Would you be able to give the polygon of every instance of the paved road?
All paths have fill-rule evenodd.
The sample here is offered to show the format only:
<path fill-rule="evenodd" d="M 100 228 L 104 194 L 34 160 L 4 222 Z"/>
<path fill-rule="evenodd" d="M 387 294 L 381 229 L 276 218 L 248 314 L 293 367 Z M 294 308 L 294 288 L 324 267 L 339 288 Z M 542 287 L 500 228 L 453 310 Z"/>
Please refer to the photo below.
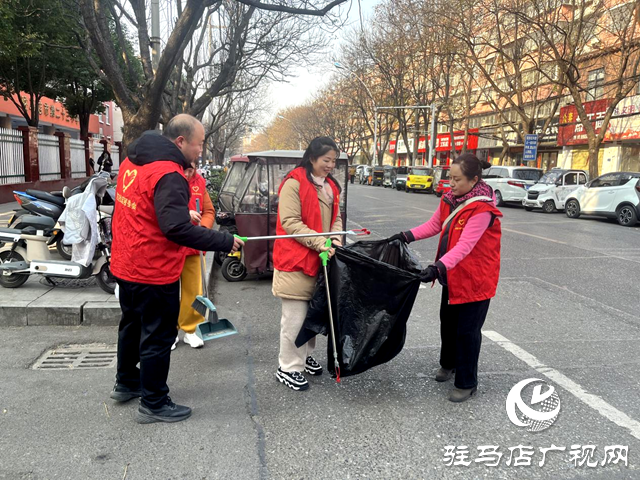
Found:
<path fill-rule="evenodd" d="M 301 393 L 290 391 L 274 380 L 278 351 L 279 303 L 270 293 L 270 278 L 249 279 L 235 285 L 218 278 L 214 300 L 222 314 L 235 322 L 242 334 L 194 351 L 183 345 L 173 354 L 170 381 L 173 399 L 195 407 L 194 417 L 182 424 L 137 426 L 131 418 L 136 405 L 115 405 L 105 397 L 114 373 L 112 369 L 61 372 L 28 370 L 28 366 L 46 349 L 63 343 L 114 342 L 115 328 L 9 328 L 0 332 L 3 343 L 0 359 L 0 478 L 124 478 L 130 479 L 155 478 L 551 478 L 640 478 L 640 420 L 638 343 L 640 339 L 640 228 L 626 229 L 604 220 L 571 220 L 560 214 L 548 215 L 506 207 L 504 213 L 501 283 L 485 326 L 477 397 L 457 406 L 446 399 L 452 384 L 439 384 L 431 379 L 438 366 L 440 287 L 420 289 L 410 320 L 405 350 L 392 361 L 337 385 L 327 375 L 311 380 L 311 390 Z M 349 192 L 349 220 L 372 230 L 374 238 L 382 238 L 425 221 L 438 205 L 436 197 L 354 185 Z M 533 434 L 510 423 L 504 405 L 512 386 L 527 378 L 542 378 L 557 389 L 562 411 L 552 428 Z M 628 464 L 587 466 L 604 459 L 605 446 L 628 446 Z M 478 447 L 497 446 L 502 456 L 496 468 L 479 463 Z M 426 266 L 435 255 L 435 238 L 411 245 Z M 456 461 L 472 463 L 447 466 L 446 446 L 456 447 Z M 317 358 L 326 365 L 326 338 L 319 341 Z M 541 467 L 541 450 L 555 445 L 565 451 L 550 451 Z M 532 458 L 519 451 L 517 446 L 531 447 Z M 574 449 L 586 463 L 570 461 Z M 586 455 L 588 444 L 596 447 L 593 459 Z M 516 456 L 519 463 L 531 458 L 531 466 L 515 466 Z"/>

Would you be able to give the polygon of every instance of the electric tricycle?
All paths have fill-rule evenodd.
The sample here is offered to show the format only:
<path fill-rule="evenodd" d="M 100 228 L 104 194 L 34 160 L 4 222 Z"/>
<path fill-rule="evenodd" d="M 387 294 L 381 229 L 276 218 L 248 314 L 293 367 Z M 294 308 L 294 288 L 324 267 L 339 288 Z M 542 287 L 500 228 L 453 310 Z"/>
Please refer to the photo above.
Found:
<path fill-rule="evenodd" d="M 242 237 L 275 236 L 278 208 L 278 194 L 279 188 L 286 174 L 300 164 L 304 151 L 275 150 L 248 154 L 245 161 L 236 163 L 241 167 L 232 166 L 224 183 L 220 194 L 219 207 L 232 207 L 233 230 L 227 225 L 227 230 Z M 226 280 L 234 282 L 243 280 L 247 274 L 263 274 L 273 272 L 273 261 L 272 256 L 274 240 L 258 240 L 247 242 L 241 250 L 233 254 L 225 255 L 222 262 L 222 273 Z M 345 227 L 347 218 L 346 209 L 348 181 L 348 155 L 342 152 L 333 173 L 342 188 L 340 211 Z M 231 175 L 238 176 L 238 180 L 229 181 Z M 236 185 L 231 194 L 230 184 Z"/>

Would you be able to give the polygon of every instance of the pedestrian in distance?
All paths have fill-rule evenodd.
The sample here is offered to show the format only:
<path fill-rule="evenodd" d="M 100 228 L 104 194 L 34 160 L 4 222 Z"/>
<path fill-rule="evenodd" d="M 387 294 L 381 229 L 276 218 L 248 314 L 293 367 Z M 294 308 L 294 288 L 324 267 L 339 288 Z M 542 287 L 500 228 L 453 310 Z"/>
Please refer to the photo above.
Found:
<path fill-rule="evenodd" d="M 303 372 L 313 376 L 322 374 L 322 368 L 312 356 L 315 345 L 315 337 L 297 349 L 295 341 L 305 319 L 321 265 L 319 254 L 328 250 L 331 257 L 335 249 L 326 246 L 326 237 L 306 237 L 293 239 L 275 239 L 273 254 L 274 273 L 272 289 L 273 295 L 281 299 L 282 305 L 279 362 L 276 377 L 283 384 L 296 391 L 308 390 L 309 386 Z M 301 164 L 286 175 L 279 188 L 279 200 L 276 235 L 308 234 L 343 230 L 340 212 L 340 201 L 341 187 L 331 173 L 335 167 L 341 151 L 330 137 L 317 137 L 311 141 L 303 156 Z M 340 236 L 331 237 L 334 246 L 341 246 Z"/>
<path fill-rule="evenodd" d="M 184 332 L 183 341 L 194 348 L 204 347 L 204 341 L 195 333 L 198 324 L 204 322 L 205 318 L 191 306 L 196 296 L 207 292 L 202 292 L 202 271 L 200 257 L 200 250 L 192 249 L 187 249 L 185 262 L 180 279 L 181 298 L 180 303 L 180 310 L 178 322 L 178 328 Z M 195 161 L 190 168 L 185 170 L 185 176 L 188 180 L 190 191 L 189 213 L 193 224 L 212 229 L 215 219 L 215 210 L 206 188 L 206 181 L 197 171 Z M 175 341 L 171 348 L 173 351 L 177 346 L 180 337 L 176 335 Z"/>
<path fill-rule="evenodd" d="M 454 387 L 448 398 L 453 402 L 464 402 L 477 391 L 477 370 L 482 338 L 481 330 L 488 312 L 490 301 L 495 295 L 499 278 L 501 234 L 500 211 L 496 208 L 493 190 L 482 179 L 482 170 L 491 166 L 488 162 L 479 160 L 474 154 L 463 154 L 452 162 L 450 173 L 451 191 L 443 195 L 439 207 L 429 221 L 411 230 L 394 235 L 388 239 L 409 243 L 441 234 L 435 262 L 420 273 L 422 281 L 428 283 L 438 280 L 443 286 L 440 310 L 440 327 L 441 339 L 440 368 L 436 374 L 435 381 L 444 382 L 455 376 Z"/>
<path fill-rule="evenodd" d="M 174 422 L 186 419 L 191 415 L 191 408 L 174 403 L 168 395 L 167 377 L 169 372 L 171 347 L 176 335 L 180 305 L 179 278 L 185 262 L 186 247 L 207 251 L 235 252 L 243 243 L 231 235 L 194 225 L 189 214 L 190 188 L 183 171 L 201 156 L 204 140 L 204 129 L 198 119 L 184 114 L 174 117 L 166 125 L 161 136 L 157 131 L 146 132 L 128 147 L 128 156 L 120 166 L 116 191 L 116 203 L 112 224 L 112 243 L 111 272 L 117 278 L 122 316 L 119 324 L 116 383 L 110 397 L 121 403 L 141 396 L 135 419 L 138 423 Z"/>

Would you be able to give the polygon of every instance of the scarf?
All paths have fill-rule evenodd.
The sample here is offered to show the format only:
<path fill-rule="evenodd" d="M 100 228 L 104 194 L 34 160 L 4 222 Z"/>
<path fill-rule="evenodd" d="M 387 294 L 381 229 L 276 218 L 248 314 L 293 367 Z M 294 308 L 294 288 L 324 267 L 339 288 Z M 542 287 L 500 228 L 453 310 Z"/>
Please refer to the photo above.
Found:
<path fill-rule="evenodd" d="M 312 179 L 315 186 L 322 190 L 325 198 L 330 204 L 333 200 L 334 194 L 332 189 L 329 183 L 325 177 L 319 177 L 311 174 Z"/>
<path fill-rule="evenodd" d="M 456 197 L 451 190 L 445 194 L 443 198 L 450 204 L 451 204 L 453 209 L 457 208 L 457 206 L 469 199 L 479 196 L 486 196 L 493 199 L 493 189 L 487 184 L 483 180 L 479 180 L 473 188 L 466 194 L 460 197 Z"/>

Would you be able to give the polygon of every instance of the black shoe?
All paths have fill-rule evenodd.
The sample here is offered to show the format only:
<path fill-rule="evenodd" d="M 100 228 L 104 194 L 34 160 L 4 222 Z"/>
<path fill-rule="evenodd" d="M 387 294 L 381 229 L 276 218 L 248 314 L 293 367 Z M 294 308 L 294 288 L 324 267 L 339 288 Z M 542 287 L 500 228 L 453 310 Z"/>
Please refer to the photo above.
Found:
<path fill-rule="evenodd" d="M 118 402 L 126 402 L 134 398 L 137 398 L 141 396 L 141 392 L 140 388 L 136 389 L 132 389 L 116 382 L 114 386 L 113 390 L 110 395 L 110 398 Z"/>
<path fill-rule="evenodd" d="M 308 356 L 305 363 L 305 372 L 313 376 L 318 376 L 323 373 L 323 369 L 321 365 L 312 357 Z"/>
<path fill-rule="evenodd" d="M 276 377 L 279 381 L 295 391 L 303 391 L 308 389 L 309 385 L 307 381 L 302 373 L 297 371 L 287 372 L 282 371 L 279 367 L 276 373 Z"/>
<path fill-rule="evenodd" d="M 476 393 L 478 387 L 474 387 L 469 389 L 461 389 L 455 388 L 450 392 L 449 399 L 452 402 L 456 403 L 460 403 L 465 401 L 469 399 L 472 395 Z"/>
<path fill-rule="evenodd" d="M 444 382 L 449 380 L 454 377 L 455 371 L 455 369 L 445 369 L 441 367 L 437 372 L 435 378 L 436 382 Z"/>
<path fill-rule="evenodd" d="M 185 420 L 191 416 L 192 412 L 191 408 L 173 403 L 167 395 L 167 400 L 165 405 L 155 410 L 145 406 L 141 403 L 136 414 L 135 419 L 138 423 L 143 424 L 158 422 L 166 422 L 171 423 Z"/>

